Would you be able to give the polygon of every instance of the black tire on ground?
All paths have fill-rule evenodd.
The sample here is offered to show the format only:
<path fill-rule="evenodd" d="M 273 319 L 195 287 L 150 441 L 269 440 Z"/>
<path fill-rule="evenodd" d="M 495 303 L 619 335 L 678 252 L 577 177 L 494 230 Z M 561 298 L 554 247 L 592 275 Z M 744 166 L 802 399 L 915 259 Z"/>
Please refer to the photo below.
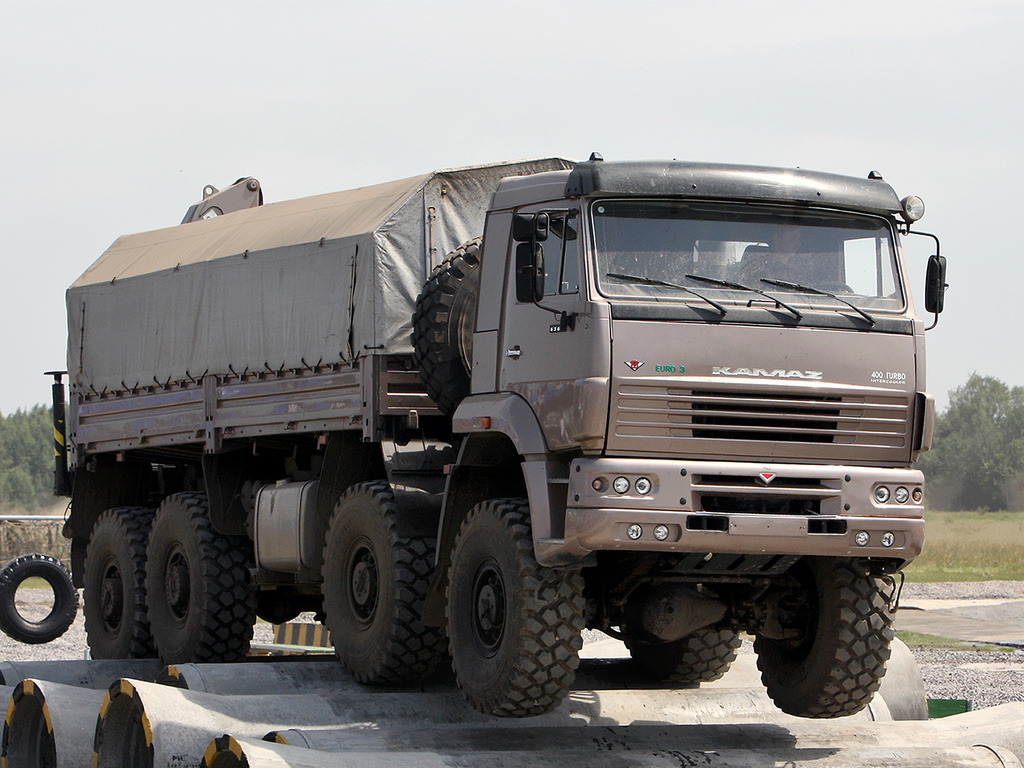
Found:
<path fill-rule="evenodd" d="M 520 499 L 497 499 L 476 504 L 464 522 L 454 545 L 447 597 L 449 643 L 457 682 L 473 707 L 487 714 L 509 717 L 523 717 L 543 714 L 556 708 L 568 693 L 578 668 L 584 621 L 583 579 L 579 567 L 551 568 L 540 566 L 534 558 L 528 502 Z"/>
<path fill-rule="evenodd" d="M 480 237 L 459 247 L 434 269 L 417 301 L 412 320 L 414 359 L 427 392 L 445 414 L 452 413 L 462 399 L 470 393 L 470 375 L 472 360 L 472 339 L 479 284 Z"/>
<path fill-rule="evenodd" d="M 254 564 L 252 544 L 246 537 L 221 535 L 214 530 L 209 520 L 207 496 L 199 493 L 179 493 L 166 498 L 156 513 L 147 550 L 146 583 L 150 625 L 159 658 L 166 663 L 205 662 L 233 662 L 245 656 L 252 638 L 255 615 L 256 595 L 250 583 L 250 570 Z"/>
<path fill-rule="evenodd" d="M 18 557 L 8 563 L 0 572 L 0 630 L 17 641 L 28 644 L 40 644 L 49 642 L 63 635 L 75 619 L 78 608 L 78 596 L 72 582 L 71 574 L 61 562 L 48 555 L 34 553 Z M 23 582 L 33 577 L 42 579 L 49 585 L 53 595 L 53 603 L 47 615 L 38 621 L 27 618 L 20 613 L 16 603 L 17 591 Z"/>
<path fill-rule="evenodd" d="M 429 537 L 400 537 L 396 529 L 397 509 L 393 493 L 387 482 L 370 482 L 352 485 L 338 499 L 326 537 L 323 571 L 323 604 L 326 620 L 337 655 L 359 681 L 374 684 L 405 684 L 419 682 L 431 674 L 444 656 L 445 644 L 442 630 L 424 625 L 421 619 L 423 604 L 433 572 L 435 540 Z"/>
<path fill-rule="evenodd" d="M 833 718 L 854 714 L 867 706 L 880 685 L 890 653 L 890 644 L 893 638 L 892 617 L 881 579 L 871 576 L 854 561 L 837 558 L 810 558 L 798 564 L 797 578 L 805 585 L 808 595 L 805 626 L 801 638 L 790 641 L 775 640 L 757 635 L 754 642 L 757 664 L 770 697 L 781 710 L 796 717 Z"/>
<path fill-rule="evenodd" d="M 627 646 L 633 659 L 641 674 L 647 680 L 688 684 L 709 682 L 720 679 L 728 670 L 735 659 L 742 641 L 736 632 L 728 629 L 702 629 L 676 641 L 655 644 L 627 641 Z"/>
<path fill-rule="evenodd" d="M 148 620 L 145 580 L 146 550 L 154 514 L 152 509 L 133 507 L 107 509 L 92 528 L 84 563 L 83 584 L 85 628 L 92 659 L 152 658 L 157 655 Z"/>

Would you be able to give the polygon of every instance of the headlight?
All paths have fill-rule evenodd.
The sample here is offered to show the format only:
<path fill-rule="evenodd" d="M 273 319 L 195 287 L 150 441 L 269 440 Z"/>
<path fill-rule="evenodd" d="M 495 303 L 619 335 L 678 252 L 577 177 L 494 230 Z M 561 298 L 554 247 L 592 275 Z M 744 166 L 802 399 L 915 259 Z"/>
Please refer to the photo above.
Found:
<path fill-rule="evenodd" d="M 874 492 L 874 496 L 877 502 L 881 504 L 888 502 L 890 495 L 890 491 L 888 487 L 884 486 L 877 486 Z"/>
<path fill-rule="evenodd" d="M 642 477 L 637 479 L 634 486 L 638 495 L 646 495 L 651 491 L 652 485 L 651 481 L 647 477 Z"/>
<path fill-rule="evenodd" d="M 909 500 L 910 494 L 909 490 L 905 487 L 901 486 L 896 488 L 894 493 L 894 497 L 897 503 L 904 504 Z"/>
<path fill-rule="evenodd" d="M 627 478 L 621 476 L 614 479 L 612 486 L 615 492 L 621 494 L 625 494 L 629 489 L 630 484 Z"/>
<path fill-rule="evenodd" d="M 901 202 L 903 218 L 908 222 L 915 222 L 921 219 L 925 212 L 925 205 L 922 199 L 916 195 L 912 195 L 904 198 Z"/>

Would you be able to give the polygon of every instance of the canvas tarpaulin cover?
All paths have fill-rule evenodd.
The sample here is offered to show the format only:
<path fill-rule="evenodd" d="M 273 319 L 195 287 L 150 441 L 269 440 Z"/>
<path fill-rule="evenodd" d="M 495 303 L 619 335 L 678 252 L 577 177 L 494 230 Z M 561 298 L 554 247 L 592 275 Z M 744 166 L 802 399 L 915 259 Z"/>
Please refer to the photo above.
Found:
<path fill-rule="evenodd" d="M 80 391 L 108 392 L 235 371 L 279 370 L 348 361 L 369 353 L 398 354 L 411 352 L 411 314 L 429 270 L 460 244 L 482 234 L 484 216 L 499 179 L 572 167 L 569 161 L 551 158 L 440 171 L 384 184 L 267 205 L 165 229 L 121 237 L 67 290 L 69 335 L 68 366 L 72 385 Z"/>

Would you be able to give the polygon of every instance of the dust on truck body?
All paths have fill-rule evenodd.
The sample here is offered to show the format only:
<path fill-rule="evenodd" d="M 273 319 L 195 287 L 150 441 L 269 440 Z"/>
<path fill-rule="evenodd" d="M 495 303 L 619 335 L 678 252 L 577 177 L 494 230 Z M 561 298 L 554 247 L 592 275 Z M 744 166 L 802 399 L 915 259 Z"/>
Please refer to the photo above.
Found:
<path fill-rule="evenodd" d="M 717 679 L 734 659 L 741 631 L 751 632 L 768 694 L 788 713 L 816 717 L 842 716 L 863 709 L 877 688 L 888 658 L 897 574 L 923 546 L 923 476 L 910 465 L 929 446 L 934 406 L 924 390 L 924 325 L 912 303 L 899 241 L 924 210 L 917 197 L 903 200 L 876 173 L 865 180 L 799 170 L 672 162 L 605 162 L 596 156 L 584 164 L 552 159 L 443 171 L 389 184 L 240 210 L 118 240 L 68 291 L 70 400 L 68 440 L 73 489 L 69 523 L 75 580 L 84 589 L 87 632 L 94 657 L 154 656 L 173 662 L 235 660 L 247 651 L 255 615 L 277 623 L 311 610 L 329 627 L 338 655 L 362 682 L 387 684 L 420 681 L 450 656 L 459 686 L 476 709 L 505 717 L 539 714 L 559 705 L 573 681 L 585 626 L 625 640 L 636 676 L 685 684 Z M 929 263 L 927 310 L 941 311 L 945 261 L 936 254 Z"/>

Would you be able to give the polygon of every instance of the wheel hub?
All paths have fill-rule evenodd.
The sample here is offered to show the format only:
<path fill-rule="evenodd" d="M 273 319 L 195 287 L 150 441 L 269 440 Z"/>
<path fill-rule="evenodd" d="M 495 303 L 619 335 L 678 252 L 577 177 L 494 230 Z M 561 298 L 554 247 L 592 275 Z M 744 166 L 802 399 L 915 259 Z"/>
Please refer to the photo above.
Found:
<path fill-rule="evenodd" d="M 165 591 L 167 602 L 171 612 L 177 619 L 182 620 L 187 616 L 190 599 L 190 578 L 187 560 L 182 553 L 176 552 L 170 557 L 165 573 Z"/>
<path fill-rule="evenodd" d="M 99 601 L 101 616 L 105 626 L 109 629 L 115 631 L 120 627 L 123 614 L 123 582 L 119 571 L 116 566 L 111 566 L 105 572 L 99 589 Z"/>
<path fill-rule="evenodd" d="M 504 634 L 505 618 L 505 589 L 500 573 L 495 565 L 487 564 L 478 572 L 474 587 L 475 606 L 474 617 L 474 628 L 477 638 L 487 653 L 494 653 L 501 643 Z"/>
<path fill-rule="evenodd" d="M 373 553 L 368 547 L 362 546 L 355 552 L 349 580 L 350 594 L 354 613 L 361 623 L 368 624 L 372 619 L 377 603 L 379 587 L 379 580 L 377 564 Z"/>

